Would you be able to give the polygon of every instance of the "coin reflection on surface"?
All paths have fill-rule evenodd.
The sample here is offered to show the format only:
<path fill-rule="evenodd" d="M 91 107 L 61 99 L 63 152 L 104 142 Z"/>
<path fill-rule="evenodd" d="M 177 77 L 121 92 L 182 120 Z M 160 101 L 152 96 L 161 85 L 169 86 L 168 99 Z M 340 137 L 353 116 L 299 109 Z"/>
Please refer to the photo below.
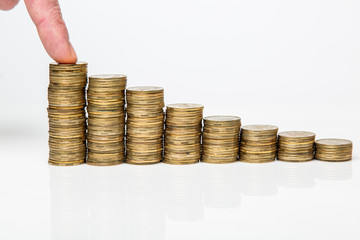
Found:
<path fill-rule="evenodd" d="M 166 195 L 166 208 L 168 217 L 173 220 L 182 221 L 188 221 L 199 220 L 204 217 L 203 203 L 201 187 L 201 180 L 199 168 L 202 164 L 201 165 L 197 164 L 198 165 L 183 165 L 179 166 L 173 165 L 165 165 L 164 168 L 165 173 Z"/>
<path fill-rule="evenodd" d="M 243 194 L 251 196 L 269 196 L 277 194 L 278 191 L 276 177 L 276 171 L 275 167 L 276 167 L 274 163 L 259 163 L 261 164 L 248 163 L 242 162 L 239 168 L 239 174 L 241 177 L 241 189 Z"/>
<path fill-rule="evenodd" d="M 206 207 L 219 208 L 232 208 L 237 207 L 241 205 L 241 192 L 239 183 L 240 181 L 240 177 L 238 169 L 239 164 L 234 163 L 232 164 L 201 164 L 202 179 L 203 185 L 204 200 L 204 204 Z"/>
<path fill-rule="evenodd" d="M 123 166 L 115 167 L 96 167 L 90 166 L 86 168 L 87 172 L 87 194 L 89 218 L 89 239 L 122 239 L 126 236 L 127 220 L 127 213 L 126 198 L 124 168 Z"/>
<path fill-rule="evenodd" d="M 128 230 L 128 239 L 163 239 L 165 235 L 165 217 L 164 200 L 162 188 L 163 179 L 162 174 L 162 165 L 146 165 L 148 166 L 140 165 L 126 165 L 126 186 L 129 215 L 127 219 L 129 225 Z"/>
<path fill-rule="evenodd" d="M 277 178 L 279 186 L 291 188 L 309 188 L 314 186 L 315 184 L 316 165 L 315 161 L 307 162 L 306 163 L 290 162 L 277 161 L 276 166 Z"/>
<path fill-rule="evenodd" d="M 51 208 L 51 232 L 52 240 L 64 240 L 62 239 L 72 240 L 87 239 L 88 211 L 86 193 L 86 185 L 85 170 L 84 166 L 68 167 L 63 167 L 49 166 L 50 180 Z"/>
<path fill-rule="evenodd" d="M 322 180 L 347 180 L 352 178 L 352 161 L 340 162 L 332 162 L 316 161 L 316 178 Z"/>

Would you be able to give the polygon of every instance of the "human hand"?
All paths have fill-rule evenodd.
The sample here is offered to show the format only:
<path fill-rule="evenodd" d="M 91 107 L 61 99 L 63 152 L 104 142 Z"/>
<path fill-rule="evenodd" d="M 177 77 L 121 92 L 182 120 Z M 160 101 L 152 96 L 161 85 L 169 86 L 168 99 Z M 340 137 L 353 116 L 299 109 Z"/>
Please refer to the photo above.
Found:
<path fill-rule="evenodd" d="M 38 33 L 43 45 L 49 56 L 59 63 L 75 63 L 77 60 L 77 56 L 74 49 L 69 40 L 69 35 L 64 21 L 62 17 L 61 10 L 59 5 L 58 0 L 24 0 L 29 14 L 37 29 Z M 19 0 L 0 0 L 0 10 L 9 10 L 16 6 Z"/>

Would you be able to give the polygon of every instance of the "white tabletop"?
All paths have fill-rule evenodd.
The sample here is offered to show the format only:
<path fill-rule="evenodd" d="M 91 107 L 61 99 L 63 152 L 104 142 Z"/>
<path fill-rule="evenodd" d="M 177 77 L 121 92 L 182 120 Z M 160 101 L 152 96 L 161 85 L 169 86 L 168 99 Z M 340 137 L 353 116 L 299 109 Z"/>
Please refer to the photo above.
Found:
<path fill-rule="evenodd" d="M 1 152 L 0 183 L 1 188 L 0 209 L 0 239 L 7 239 L 52 239 L 237 239 L 305 239 L 357 239 L 360 235 L 359 223 L 360 211 L 359 205 L 360 195 L 360 161 L 357 150 L 353 161 L 334 163 L 315 161 L 303 163 L 295 163 L 277 162 L 265 164 L 253 164 L 237 162 L 232 164 L 208 164 L 202 163 L 184 166 L 176 166 L 164 164 L 141 166 L 123 164 L 111 167 L 96 167 L 85 165 L 74 167 L 55 167 L 47 164 L 47 135 L 35 136 L 30 135 L 0 137 Z"/>

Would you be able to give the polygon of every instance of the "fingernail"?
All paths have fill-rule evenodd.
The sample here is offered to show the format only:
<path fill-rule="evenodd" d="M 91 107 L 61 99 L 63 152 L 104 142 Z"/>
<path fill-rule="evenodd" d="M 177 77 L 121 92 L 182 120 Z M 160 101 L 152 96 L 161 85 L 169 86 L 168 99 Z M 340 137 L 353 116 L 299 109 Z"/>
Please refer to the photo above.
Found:
<path fill-rule="evenodd" d="M 70 44 L 70 51 L 72 56 L 75 60 L 76 63 L 77 60 L 77 56 L 75 51 L 71 43 Z"/>

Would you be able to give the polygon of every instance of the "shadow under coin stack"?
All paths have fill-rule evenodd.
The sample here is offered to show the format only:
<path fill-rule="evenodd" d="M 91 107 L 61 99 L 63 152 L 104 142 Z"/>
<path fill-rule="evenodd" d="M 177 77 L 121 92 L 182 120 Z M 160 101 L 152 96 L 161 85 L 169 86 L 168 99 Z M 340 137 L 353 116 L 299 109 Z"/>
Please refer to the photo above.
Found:
<path fill-rule="evenodd" d="M 213 163 L 229 163 L 234 162 L 238 160 L 239 146 L 239 135 L 240 131 L 241 121 L 240 117 L 232 116 L 210 116 L 204 118 L 204 126 L 202 138 L 203 145 L 202 146 L 202 162 Z"/>
<path fill-rule="evenodd" d="M 278 148 L 277 159 L 282 161 L 295 162 L 303 162 L 312 160 L 314 157 L 314 149 L 315 133 L 302 131 L 288 131 L 279 133 L 278 140 Z"/>
<path fill-rule="evenodd" d="M 319 160 L 328 161 L 334 162 L 347 161 L 352 159 L 352 151 L 353 145 L 351 141 L 350 140 L 342 139 L 337 139 L 333 138 L 331 139 L 322 139 L 316 140 L 315 145 L 316 151 L 315 158 Z"/>
<path fill-rule="evenodd" d="M 49 74 L 50 82 L 48 89 L 48 97 L 49 105 L 48 109 L 49 125 L 49 164 L 60 166 L 71 166 L 80 164 L 85 162 L 86 158 L 86 126 L 85 107 L 86 103 L 85 96 L 85 89 L 87 82 L 87 63 L 79 63 L 75 64 L 65 64 L 51 63 L 49 68 L 50 72 Z"/>
<path fill-rule="evenodd" d="M 246 125 L 241 128 L 240 149 L 240 160 L 244 162 L 257 163 L 262 163 L 274 161 L 276 156 L 277 146 L 277 135 L 278 127 L 270 125 Z"/>
<path fill-rule="evenodd" d="M 164 104 L 164 89 L 160 87 L 144 86 L 132 87 L 126 89 L 127 107 L 126 150 L 126 162 L 132 164 L 151 164 L 160 162 L 162 160 L 163 146 L 164 114 L 163 110 Z"/>
<path fill-rule="evenodd" d="M 88 143 L 88 156 L 87 163 L 91 165 L 104 166 L 108 166 L 120 164 L 124 161 L 125 157 L 124 135 L 125 129 L 125 92 L 127 78 L 125 75 L 115 74 L 103 74 L 101 75 L 94 75 L 89 77 L 89 84 L 87 94 L 88 104 L 87 108 L 88 114 L 88 134 L 87 139 Z"/>
<path fill-rule="evenodd" d="M 182 103 L 178 104 L 171 104 L 167 106 L 166 111 L 164 154 L 164 162 L 171 164 L 189 164 L 196 163 L 200 160 L 201 154 L 201 136 L 202 128 L 203 106 L 199 104 L 193 104 Z"/>

